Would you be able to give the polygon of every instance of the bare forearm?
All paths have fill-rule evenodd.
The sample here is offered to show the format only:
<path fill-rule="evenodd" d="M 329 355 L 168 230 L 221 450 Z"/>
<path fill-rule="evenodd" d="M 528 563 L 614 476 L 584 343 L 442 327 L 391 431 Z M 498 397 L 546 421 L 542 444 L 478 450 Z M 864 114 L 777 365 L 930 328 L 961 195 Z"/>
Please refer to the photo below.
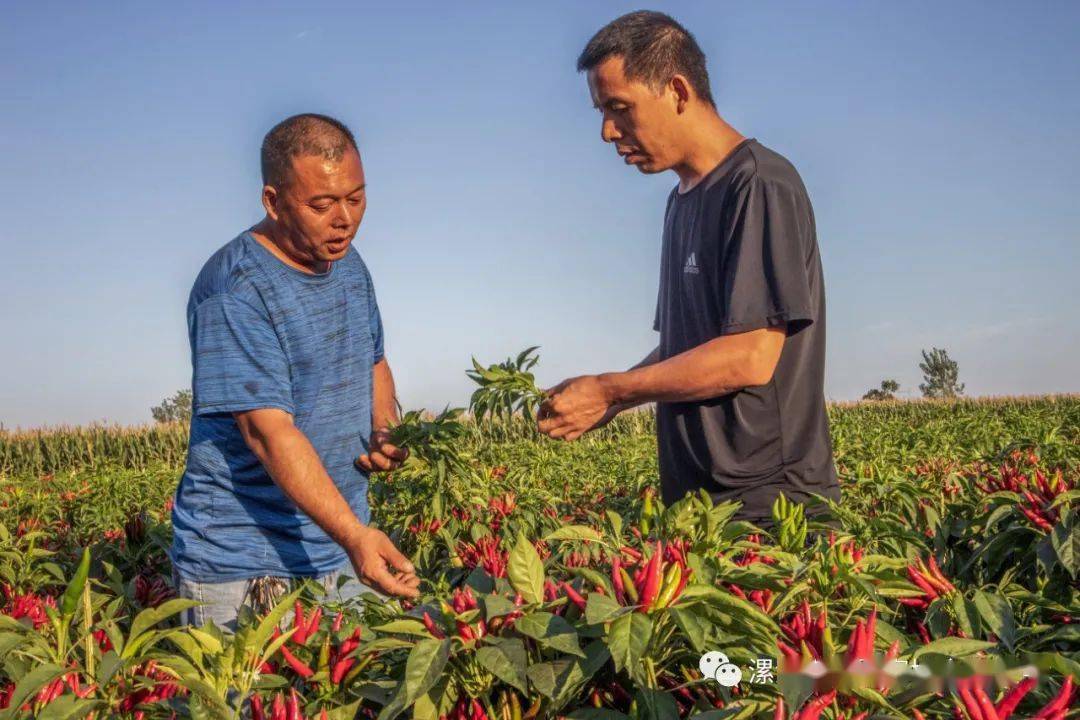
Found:
<path fill-rule="evenodd" d="M 601 375 L 599 379 L 606 388 L 612 401 L 620 405 L 650 402 L 694 402 L 718 397 L 745 387 L 766 384 L 771 378 L 783 341 L 782 331 L 763 330 L 737 335 L 722 336 L 663 361 L 641 365 L 626 372 Z"/>
<path fill-rule="evenodd" d="M 305 435 L 293 425 L 291 419 L 271 423 L 249 424 L 244 433 L 249 446 L 275 482 L 290 499 L 337 543 L 344 546 L 348 545 L 367 529 L 358 519 L 326 471 L 317 453 Z"/>
<path fill-rule="evenodd" d="M 392 372 L 388 361 L 385 357 L 373 366 L 372 429 L 380 429 L 389 427 L 398 421 L 396 390 Z"/>
<path fill-rule="evenodd" d="M 630 368 L 627 372 L 631 372 L 635 370 L 655 364 L 659 362 L 660 352 L 659 346 L 657 346 L 643 359 L 638 363 Z M 625 401 L 615 403 L 616 412 L 620 412 L 637 406 L 645 402 L 650 402 L 647 400 L 637 400 L 629 399 Z"/>

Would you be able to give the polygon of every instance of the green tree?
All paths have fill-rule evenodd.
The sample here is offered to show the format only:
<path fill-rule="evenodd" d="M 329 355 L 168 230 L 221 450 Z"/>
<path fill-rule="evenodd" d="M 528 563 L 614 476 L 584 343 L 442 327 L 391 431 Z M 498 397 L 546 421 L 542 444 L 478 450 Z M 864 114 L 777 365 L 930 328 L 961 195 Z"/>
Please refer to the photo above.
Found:
<path fill-rule="evenodd" d="M 923 373 L 925 382 L 918 385 L 925 398 L 954 398 L 963 394 L 964 385 L 958 382 L 958 365 L 956 361 L 950 359 L 944 349 L 933 348 L 930 353 L 922 349 L 923 362 L 919 366 Z"/>
<path fill-rule="evenodd" d="M 159 423 L 182 422 L 190 422 L 192 410 L 192 390 L 178 390 L 174 395 L 163 400 L 161 404 L 150 409 L 154 420 Z"/>
<path fill-rule="evenodd" d="M 881 382 L 880 388 L 875 388 L 871 389 L 864 394 L 862 399 L 879 401 L 884 400 L 891 400 L 895 399 L 895 394 L 899 388 L 899 383 L 892 379 L 886 379 Z"/>

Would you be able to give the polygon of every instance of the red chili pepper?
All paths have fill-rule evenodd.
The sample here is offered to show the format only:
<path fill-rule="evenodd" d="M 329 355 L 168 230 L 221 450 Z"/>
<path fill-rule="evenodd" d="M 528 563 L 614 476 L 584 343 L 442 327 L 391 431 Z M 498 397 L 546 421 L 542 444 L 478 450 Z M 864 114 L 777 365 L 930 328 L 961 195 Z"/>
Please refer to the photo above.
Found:
<path fill-rule="evenodd" d="M 1034 720 L 1058 720 L 1058 718 L 1063 718 L 1068 707 L 1074 689 L 1073 682 L 1071 675 L 1067 675 L 1060 690 L 1056 696 L 1035 716 Z"/>
<path fill-rule="evenodd" d="M 777 644 L 785 658 L 785 672 L 795 672 L 801 668 L 802 658 L 800 652 L 794 648 L 780 640 L 777 640 Z"/>
<path fill-rule="evenodd" d="M 647 566 L 643 585 L 639 593 L 639 597 L 643 610 L 647 610 L 655 599 L 659 590 L 662 573 L 662 565 L 661 561 L 662 549 L 661 543 L 657 541 L 656 548 Z"/>
<path fill-rule="evenodd" d="M 617 556 L 612 559 L 612 581 L 616 599 L 620 605 L 625 605 L 625 589 L 620 570 L 622 565 L 618 556 Z"/>
<path fill-rule="evenodd" d="M 913 709 L 912 712 L 914 716 L 914 720 L 926 720 L 925 716 L 917 709 Z"/>
<path fill-rule="evenodd" d="M 965 709 L 972 720 L 992 720 L 983 716 L 982 709 L 972 693 L 970 682 L 971 678 L 958 678 L 956 681 L 956 687 Z"/>
<path fill-rule="evenodd" d="M 973 678 L 971 686 L 974 697 L 979 706 L 985 720 L 1000 720 L 992 702 L 986 693 L 981 679 L 977 678 Z"/>
<path fill-rule="evenodd" d="M 322 606 L 318 606 L 314 611 L 310 617 L 306 629 L 306 639 L 309 639 L 317 633 L 323 614 Z"/>
<path fill-rule="evenodd" d="M 955 591 L 955 587 L 942 572 L 939 567 L 934 556 L 931 554 L 929 557 L 929 567 L 933 577 L 936 579 L 946 588 L 945 592 L 950 592 Z"/>
<path fill-rule="evenodd" d="M 938 593 L 921 573 L 912 566 L 907 567 L 907 574 L 911 582 L 921 589 L 930 599 L 936 599 L 940 596 Z"/>
<path fill-rule="evenodd" d="M 335 617 L 332 626 L 332 631 L 335 633 L 339 632 L 341 628 L 344 619 L 344 615 L 343 611 L 339 611 Z"/>
<path fill-rule="evenodd" d="M 777 698 L 777 701 L 773 716 L 773 720 L 785 720 L 786 717 L 784 700 L 782 696 Z"/>
<path fill-rule="evenodd" d="M 258 694 L 253 694 L 250 699 L 251 713 L 251 720 L 266 720 L 264 713 L 262 699 Z"/>
<path fill-rule="evenodd" d="M 1053 530 L 1053 525 L 1045 519 L 1036 511 L 1024 506 L 1018 506 L 1022 514 L 1026 517 L 1038 528 L 1045 531 L 1050 532 Z"/>
<path fill-rule="evenodd" d="M 290 696 L 287 705 L 287 715 L 286 720 L 304 720 L 300 709 L 299 702 L 295 689 L 290 689 Z"/>
<path fill-rule="evenodd" d="M 348 672 L 356 662 L 356 658 L 350 657 L 339 659 L 334 665 L 331 672 L 331 680 L 332 684 L 337 685 L 341 683 Z"/>
<path fill-rule="evenodd" d="M 871 610 L 864 628 L 863 643 L 861 650 L 861 657 L 869 661 L 873 659 L 876 630 L 876 622 L 878 613 L 875 605 Z"/>
<path fill-rule="evenodd" d="M 425 611 L 423 618 L 423 622 L 427 630 L 436 638 L 441 639 L 445 639 L 445 634 L 435 623 L 427 611 Z"/>
<path fill-rule="evenodd" d="M 279 691 L 274 698 L 271 709 L 271 720 L 287 720 L 285 704 L 282 696 Z"/>
<path fill-rule="evenodd" d="M 577 593 L 569 583 L 564 581 L 562 584 L 565 594 L 583 613 L 586 608 L 586 600 L 578 593 Z"/>
<path fill-rule="evenodd" d="M 303 646 L 306 639 L 306 630 L 305 619 L 302 606 L 300 602 L 296 600 L 294 608 L 294 621 L 293 626 L 295 631 L 291 638 L 295 642 Z"/>
<path fill-rule="evenodd" d="M 861 652 L 863 644 L 863 638 L 864 628 L 863 623 L 860 619 L 856 624 L 848 640 L 848 647 L 845 659 L 845 664 L 848 665 L 862 657 Z"/>
<path fill-rule="evenodd" d="M 1011 688 L 997 704 L 995 708 L 999 717 L 1002 720 L 1006 720 L 1012 713 L 1022 700 L 1030 691 L 1037 684 L 1037 680 L 1033 677 L 1026 677 Z"/>
<path fill-rule="evenodd" d="M 834 689 L 828 693 L 812 700 L 808 703 L 798 712 L 793 720 L 819 720 L 821 714 L 826 707 L 833 702 L 837 694 Z"/>
<path fill-rule="evenodd" d="M 305 664 L 291 652 L 288 648 L 283 645 L 280 650 L 287 663 L 299 676 L 306 678 L 310 677 L 314 674 L 312 669 Z"/>

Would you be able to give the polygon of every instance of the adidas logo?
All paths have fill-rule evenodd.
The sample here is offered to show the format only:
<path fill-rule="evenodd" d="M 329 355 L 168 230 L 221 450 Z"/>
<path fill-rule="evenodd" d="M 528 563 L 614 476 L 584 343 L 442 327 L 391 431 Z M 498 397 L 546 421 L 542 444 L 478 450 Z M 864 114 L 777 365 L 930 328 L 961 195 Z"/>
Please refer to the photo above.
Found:
<path fill-rule="evenodd" d="M 684 269 L 684 273 L 694 274 L 698 274 L 700 271 L 696 261 L 696 255 L 693 251 L 688 257 Z"/>

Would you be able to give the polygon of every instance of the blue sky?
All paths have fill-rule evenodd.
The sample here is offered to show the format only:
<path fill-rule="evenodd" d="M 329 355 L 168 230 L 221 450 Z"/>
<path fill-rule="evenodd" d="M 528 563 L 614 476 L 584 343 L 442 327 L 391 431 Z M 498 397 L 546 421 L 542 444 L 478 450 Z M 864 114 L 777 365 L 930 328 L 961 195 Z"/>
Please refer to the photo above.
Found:
<path fill-rule="evenodd" d="M 542 345 L 539 381 L 551 385 L 568 375 L 624 368 L 651 350 L 662 210 L 675 175 L 641 176 L 599 140 L 600 122 L 573 62 L 586 39 L 607 20 L 640 6 L 621 2 L 473 3 L 393 3 L 393 10 L 360 3 L 90 3 L 18 3 L 7 8 L 0 32 L 0 67 L 5 109 L 0 115 L 0 249 L 0 349 L 0 421 L 7 427 L 100 420 L 146 422 L 150 406 L 190 381 L 184 309 L 191 282 L 209 254 L 260 218 L 258 146 L 275 121 L 299 111 L 326 112 L 347 121 L 359 138 L 369 184 L 369 207 L 356 244 L 373 271 L 403 405 L 413 407 L 464 403 L 471 388 L 463 373 L 471 355 L 492 363 L 533 344 Z M 919 349 L 945 346 L 958 361 L 970 395 L 1077 391 L 1080 322 L 1076 275 L 1080 258 L 1080 49 L 1080 3 L 655 3 L 693 31 L 707 54 L 719 111 L 737 128 L 790 158 L 801 173 L 814 203 L 825 269 L 828 307 L 828 397 L 851 400 L 887 376 L 900 380 L 903 395 L 917 395 Z"/>

